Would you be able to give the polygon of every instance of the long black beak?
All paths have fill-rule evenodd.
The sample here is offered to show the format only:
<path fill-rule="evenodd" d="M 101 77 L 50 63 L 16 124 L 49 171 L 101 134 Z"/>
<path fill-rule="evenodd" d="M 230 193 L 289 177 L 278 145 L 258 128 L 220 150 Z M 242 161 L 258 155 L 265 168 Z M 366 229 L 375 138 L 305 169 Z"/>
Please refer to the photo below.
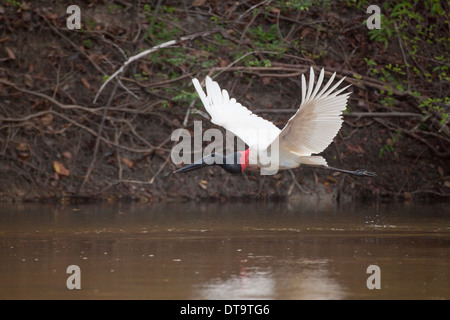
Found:
<path fill-rule="evenodd" d="M 210 165 L 205 163 L 204 163 L 202 159 L 202 163 L 197 163 L 199 164 L 194 163 L 194 164 L 187 165 L 173 172 L 175 173 L 179 173 L 192 171 L 197 170 L 204 167 Z"/>
<path fill-rule="evenodd" d="M 213 165 L 215 163 L 210 164 L 205 162 L 205 160 L 210 158 L 212 156 L 210 155 L 201 160 L 201 162 L 199 162 L 187 165 L 173 172 L 174 173 L 179 173 L 188 172 L 200 169 L 207 166 Z"/>

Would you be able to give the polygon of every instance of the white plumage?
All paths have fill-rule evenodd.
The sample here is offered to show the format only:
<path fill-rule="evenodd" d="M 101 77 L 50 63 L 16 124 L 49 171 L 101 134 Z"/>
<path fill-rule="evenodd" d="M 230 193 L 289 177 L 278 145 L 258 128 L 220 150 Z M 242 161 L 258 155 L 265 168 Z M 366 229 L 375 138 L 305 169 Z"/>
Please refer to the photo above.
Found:
<path fill-rule="evenodd" d="M 311 67 L 308 86 L 304 74 L 301 79 L 302 88 L 302 101 L 298 110 L 289 120 L 283 130 L 276 127 L 273 123 L 254 114 L 235 100 L 234 98 L 230 99 L 228 92 L 220 89 L 219 85 L 208 76 L 205 81 L 207 96 L 203 91 L 198 80 L 193 78 L 193 83 L 213 123 L 230 131 L 242 139 L 250 148 L 250 156 L 270 147 L 278 137 L 279 157 L 279 169 L 295 168 L 302 164 L 311 165 L 322 165 L 327 166 L 327 162 L 323 157 L 314 155 L 323 151 L 332 141 L 340 129 L 343 121 L 342 114 L 346 107 L 347 102 L 350 92 L 342 92 L 350 86 L 335 91 L 345 78 L 343 78 L 330 88 L 335 77 L 335 72 L 322 89 L 324 70 L 322 69 L 316 84 L 314 86 L 314 71 Z"/>
<path fill-rule="evenodd" d="M 206 77 L 205 83 L 206 85 L 207 97 L 204 93 L 198 80 L 194 78 L 192 81 L 207 111 L 211 117 L 211 122 L 224 128 L 233 133 L 245 142 L 249 147 L 258 146 L 258 148 L 267 148 L 273 140 L 279 136 L 281 130 L 271 122 L 260 117 L 253 113 L 248 109 L 237 102 L 234 98 L 230 99 L 227 90 L 221 90 L 218 84 L 209 77 Z"/>

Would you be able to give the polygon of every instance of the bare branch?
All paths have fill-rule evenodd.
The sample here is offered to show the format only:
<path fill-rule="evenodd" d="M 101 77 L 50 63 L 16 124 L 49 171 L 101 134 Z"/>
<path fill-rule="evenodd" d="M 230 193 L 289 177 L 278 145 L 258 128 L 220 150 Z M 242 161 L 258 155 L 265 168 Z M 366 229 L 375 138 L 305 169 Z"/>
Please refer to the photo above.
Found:
<path fill-rule="evenodd" d="M 122 73 L 128 65 L 135 61 L 147 56 L 149 54 L 164 48 L 170 47 L 185 41 L 189 41 L 194 39 L 198 37 L 202 37 L 211 34 L 221 32 L 218 28 L 217 30 L 213 30 L 204 32 L 201 32 L 181 37 L 176 40 L 172 40 L 159 45 L 155 46 L 136 55 L 132 56 L 113 74 L 104 82 L 95 96 L 93 103 L 97 103 L 96 102 L 100 94 L 109 82 L 116 78 L 118 74 Z"/>

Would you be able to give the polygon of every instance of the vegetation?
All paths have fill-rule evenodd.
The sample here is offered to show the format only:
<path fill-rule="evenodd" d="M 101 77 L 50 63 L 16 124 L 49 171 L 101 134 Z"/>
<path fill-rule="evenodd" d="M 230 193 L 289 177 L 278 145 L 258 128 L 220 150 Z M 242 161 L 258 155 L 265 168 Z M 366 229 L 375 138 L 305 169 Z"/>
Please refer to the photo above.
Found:
<path fill-rule="evenodd" d="M 381 4 L 381 29 L 366 28 L 368 1 L 358 0 L 209 2 L 200 0 L 182 4 L 176 1 L 105 1 L 82 7 L 82 30 L 66 29 L 65 4 L 46 1 L 27 2 L 7 0 L 0 7 L 0 23 L 5 26 L 0 32 L 0 157 L 3 183 L 0 187 L 0 199 L 36 199 L 84 197 L 106 197 L 119 193 L 134 198 L 153 200 L 173 197 L 222 199 L 230 197 L 237 186 L 244 191 L 244 197 L 281 198 L 306 191 L 332 193 L 338 198 L 345 195 L 375 199 L 386 197 L 449 197 L 450 189 L 449 68 L 449 3 L 435 0 L 386 1 Z M 194 120 L 204 119 L 203 107 L 193 89 L 190 78 L 213 75 L 242 103 L 279 125 L 285 124 L 299 103 L 299 75 L 306 72 L 311 65 L 345 77 L 353 92 L 344 116 L 345 123 L 334 145 L 325 150 L 328 157 L 344 168 L 366 167 L 379 172 L 378 179 L 357 180 L 348 176 L 331 177 L 322 171 L 299 170 L 281 173 L 271 179 L 258 177 L 250 173 L 244 178 L 227 176 L 198 188 L 198 181 L 207 181 L 210 176 L 222 174 L 215 171 L 205 171 L 192 178 L 170 175 L 174 168 L 170 161 L 171 133 L 180 126 L 192 129 Z M 110 78 L 131 56 L 187 35 L 194 35 L 189 39 L 156 51 L 128 65 L 118 77 Z M 180 187 L 189 183 L 195 184 L 192 188 Z M 98 90 L 106 83 L 105 91 Z M 212 124 L 205 122 L 203 129 Z"/>

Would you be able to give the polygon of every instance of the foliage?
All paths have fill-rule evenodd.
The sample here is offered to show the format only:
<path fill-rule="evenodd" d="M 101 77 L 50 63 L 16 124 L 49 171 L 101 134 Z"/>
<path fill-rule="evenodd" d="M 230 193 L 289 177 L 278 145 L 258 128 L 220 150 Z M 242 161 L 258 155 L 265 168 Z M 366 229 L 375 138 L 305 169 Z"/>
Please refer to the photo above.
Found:
<path fill-rule="evenodd" d="M 307 11 L 314 6 L 324 7 L 329 6 L 330 2 L 329 0 L 315 0 L 317 1 L 309 0 L 298 0 L 284 1 L 280 0 L 276 2 L 276 7 L 281 9 L 283 12 L 291 10 Z"/>
<path fill-rule="evenodd" d="M 368 74 L 375 77 L 401 91 L 408 91 L 411 96 L 415 97 L 418 101 L 417 105 L 424 117 L 437 120 L 441 127 L 448 123 L 450 109 L 448 101 L 450 74 L 449 76 L 450 57 L 447 52 L 450 45 L 450 38 L 448 32 L 449 19 L 448 14 L 448 3 L 436 0 L 414 1 L 397 0 L 384 2 L 381 7 L 381 28 L 369 30 L 369 39 L 382 43 L 385 52 L 400 51 L 402 55 L 402 62 L 386 62 L 385 55 L 378 58 L 374 57 L 365 57 Z M 388 89 L 382 92 L 382 96 L 380 100 L 383 105 L 392 107 L 398 102 Z M 356 1 L 346 1 L 364 7 L 365 1 Z"/>
<path fill-rule="evenodd" d="M 382 158 L 388 152 L 394 152 L 395 150 L 395 143 L 399 140 L 402 135 L 402 134 L 401 130 L 399 130 L 393 135 L 392 139 L 388 139 L 388 140 L 385 145 L 383 145 L 380 149 L 379 153 L 379 157 Z"/>
<path fill-rule="evenodd" d="M 429 194 L 448 195 L 448 178 L 447 165 L 450 147 L 449 120 L 449 35 L 448 2 L 432 0 L 399 0 L 380 2 L 382 17 L 381 29 L 368 30 L 365 24 L 367 6 L 375 3 L 367 0 L 324 0 L 256 1 L 145 1 L 93 2 L 83 8 L 83 31 L 66 31 L 64 17 L 47 6 L 45 12 L 37 8 L 35 2 L 6 0 L 0 10 L 3 31 L 0 51 L 2 63 L 0 85 L 1 100 L 0 159 L 8 170 L 33 186 L 66 186 L 67 195 L 92 190 L 99 194 L 106 190 L 116 191 L 115 186 L 128 186 L 128 181 L 149 177 L 150 182 L 135 190 L 153 194 L 169 191 L 177 196 L 179 190 L 168 177 L 173 169 L 168 161 L 171 148 L 170 133 L 184 124 L 190 130 L 194 117 L 203 118 L 203 108 L 192 86 L 191 77 L 203 79 L 206 74 L 213 76 L 236 98 L 251 109 L 269 110 L 259 115 L 274 121 L 277 126 L 284 125 L 299 102 L 300 75 L 312 65 L 317 70 L 324 66 L 328 78 L 334 70 L 339 77 L 346 76 L 345 84 L 352 84 L 349 102 L 344 114 L 345 123 L 333 146 L 324 152 L 347 168 L 364 161 L 364 166 L 374 170 L 382 165 L 384 171 L 377 179 L 352 182 L 358 195 L 378 197 L 380 193 L 396 194 L 400 183 L 402 190 L 413 193 L 423 186 Z M 132 56 L 161 44 L 197 33 L 206 34 L 157 51 L 127 65 L 119 75 L 105 87 L 97 103 L 92 102 L 98 88 Z M 283 196 L 292 182 L 281 173 L 279 179 L 263 181 L 256 189 Z M 342 179 L 338 185 L 344 192 L 351 179 Z M 277 188 L 269 188 L 267 181 L 275 181 Z"/>
<path fill-rule="evenodd" d="M 15 0 L 6 0 L 7 5 L 8 4 L 12 4 L 11 5 L 19 7 L 19 8 L 23 6 L 24 5 L 20 2 Z"/>

